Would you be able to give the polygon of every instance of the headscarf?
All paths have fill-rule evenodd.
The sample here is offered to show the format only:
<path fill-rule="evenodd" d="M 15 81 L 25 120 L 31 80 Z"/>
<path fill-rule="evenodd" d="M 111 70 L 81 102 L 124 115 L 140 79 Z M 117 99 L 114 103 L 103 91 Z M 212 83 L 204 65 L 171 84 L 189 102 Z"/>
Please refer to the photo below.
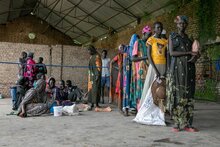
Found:
<path fill-rule="evenodd" d="M 181 16 L 177 16 L 174 21 L 175 23 L 179 23 L 181 20 L 188 24 L 188 17 L 184 15 L 179 15 Z"/>
<path fill-rule="evenodd" d="M 40 93 L 44 91 L 45 91 L 46 87 L 46 83 L 45 80 L 41 79 L 39 79 L 36 83 L 36 88 L 34 89 L 36 89 L 38 93 Z"/>
<path fill-rule="evenodd" d="M 132 55 L 133 47 L 135 43 L 138 39 L 138 35 L 137 34 L 133 34 L 130 40 L 129 47 L 129 52 L 130 58 Z"/>
<path fill-rule="evenodd" d="M 22 105 L 26 105 L 33 102 L 37 103 L 41 102 L 45 95 L 45 92 L 46 84 L 45 80 L 41 79 L 37 81 L 36 84 L 36 88 L 32 88 L 30 89 L 26 92 L 24 97 L 20 105 L 18 111 L 18 115 L 21 111 L 21 107 Z"/>
<path fill-rule="evenodd" d="M 124 44 L 120 44 L 118 48 L 118 51 L 121 53 L 123 53 L 125 45 Z"/>
<path fill-rule="evenodd" d="M 151 32 L 151 27 L 149 26 L 145 26 L 142 30 L 142 34 L 149 33 Z"/>
<path fill-rule="evenodd" d="M 49 77 L 47 81 L 47 84 L 49 84 L 50 80 L 52 80 L 56 82 L 55 78 L 51 77 Z"/>
<path fill-rule="evenodd" d="M 86 48 L 91 51 L 93 52 L 91 53 L 96 53 L 97 52 L 95 47 L 92 45 L 90 45 Z"/>
<path fill-rule="evenodd" d="M 34 54 L 33 52 L 28 52 L 27 56 L 33 58 Z"/>

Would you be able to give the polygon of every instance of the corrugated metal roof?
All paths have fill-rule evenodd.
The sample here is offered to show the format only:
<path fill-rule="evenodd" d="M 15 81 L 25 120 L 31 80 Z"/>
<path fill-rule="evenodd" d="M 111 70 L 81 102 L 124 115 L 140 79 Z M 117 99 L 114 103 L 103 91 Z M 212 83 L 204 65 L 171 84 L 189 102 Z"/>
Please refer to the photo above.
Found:
<path fill-rule="evenodd" d="M 98 38 L 106 35 L 111 31 L 117 32 L 123 28 L 123 27 L 136 21 L 140 18 L 147 14 L 151 14 L 156 11 L 157 11 L 156 15 L 160 15 L 157 13 L 162 13 L 166 11 L 174 6 L 174 0 L 0 0 L 0 23 L 2 24 L 12 20 L 18 17 L 30 14 L 35 15 L 48 23 L 65 34 L 69 36 L 74 40 L 83 44 L 91 40 L 91 38 Z M 163 9 L 163 11 L 160 10 Z"/>

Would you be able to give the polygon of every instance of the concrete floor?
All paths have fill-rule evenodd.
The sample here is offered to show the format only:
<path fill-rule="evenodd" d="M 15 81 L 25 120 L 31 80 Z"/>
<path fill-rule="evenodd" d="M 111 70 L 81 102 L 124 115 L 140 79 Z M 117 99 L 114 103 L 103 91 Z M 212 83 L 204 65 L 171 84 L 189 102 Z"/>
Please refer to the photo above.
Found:
<path fill-rule="evenodd" d="M 99 112 L 84 112 L 77 116 L 68 116 L 56 117 L 50 116 L 40 117 L 20 118 L 16 116 L 7 116 L 6 114 L 11 112 L 10 99 L 0 99 L 0 146 L 15 147 L 15 146 L 24 147 L 39 147 L 43 146 L 48 147 L 59 147 L 63 146 L 78 147 L 120 147 L 143 147 L 159 147 L 163 146 L 172 147 L 180 146 L 207 147 L 220 147 L 220 104 L 208 102 L 204 103 L 200 102 L 196 104 L 194 124 L 201 132 L 193 133 L 183 132 L 175 133 L 171 132 L 171 127 L 150 126 L 142 125 L 132 122 L 133 116 L 125 117 L 120 114 L 115 108 L 111 113 Z"/>

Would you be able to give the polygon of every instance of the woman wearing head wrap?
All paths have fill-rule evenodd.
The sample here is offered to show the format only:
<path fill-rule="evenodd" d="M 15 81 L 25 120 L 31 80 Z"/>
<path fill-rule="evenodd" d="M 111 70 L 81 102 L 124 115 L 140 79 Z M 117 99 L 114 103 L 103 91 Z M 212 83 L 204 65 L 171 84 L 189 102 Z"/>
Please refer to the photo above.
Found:
<path fill-rule="evenodd" d="M 48 95 L 51 100 L 55 100 L 55 102 L 56 104 L 54 105 L 59 105 L 57 106 L 61 105 L 63 100 L 61 95 L 60 88 L 59 89 L 56 85 L 56 81 L 55 78 L 51 77 L 47 80 L 47 85 L 48 83 L 46 90 L 47 95 Z"/>
<path fill-rule="evenodd" d="M 47 113 L 51 105 L 47 100 L 47 96 L 45 90 L 46 86 L 46 82 L 42 79 L 39 79 L 36 84 L 36 87 L 34 88 L 29 89 L 26 93 L 23 100 L 22 101 L 19 107 L 18 112 L 18 116 L 22 117 L 29 116 L 39 116 L 43 114 Z"/>
<path fill-rule="evenodd" d="M 193 115 L 193 101 L 195 90 L 195 66 L 194 62 L 189 62 L 189 59 L 194 55 L 198 54 L 192 51 L 192 42 L 189 38 L 185 32 L 186 28 L 188 24 L 188 18 L 185 16 L 176 16 L 175 23 L 177 24 L 178 32 L 176 33 L 173 31 L 169 37 L 169 50 L 171 58 L 170 70 L 168 75 L 168 79 L 169 85 L 167 88 L 168 92 L 168 101 L 167 105 L 169 110 L 173 116 L 176 125 L 173 129 L 173 131 L 178 132 L 183 128 L 187 131 L 195 133 L 196 129 L 192 127 Z"/>
<path fill-rule="evenodd" d="M 117 97 L 118 108 L 121 110 L 122 99 L 122 95 L 123 81 L 123 56 L 125 45 L 121 44 L 122 45 L 119 45 L 118 49 L 118 53 L 112 60 L 110 64 L 110 69 L 112 73 L 113 69 L 112 68 L 114 63 L 117 63 L 117 69 L 118 73 L 116 82 L 114 94 L 115 94 L 119 97 Z M 112 83 L 112 78 L 111 76 L 111 82 L 109 83 Z M 113 96 L 110 93 L 111 97 Z M 110 85 L 111 87 L 112 89 L 112 85 Z M 112 90 L 111 88 L 110 92 Z"/>
<path fill-rule="evenodd" d="M 150 64 L 148 69 L 145 81 L 140 103 L 140 108 L 134 120 L 135 121 L 142 124 L 153 125 L 165 125 L 164 113 L 162 109 L 156 105 L 154 103 L 154 98 L 152 92 L 152 85 L 155 80 L 155 78 L 157 78 L 156 82 L 161 83 L 160 78 L 165 74 L 166 70 L 166 52 L 167 40 L 166 40 L 161 37 L 161 32 L 162 34 L 163 27 L 162 23 L 158 22 L 154 22 L 154 27 L 155 35 L 150 37 L 147 41 L 147 53 L 148 59 Z"/>
<path fill-rule="evenodd" d="M 154 32 L 155 34 L 148 39 L 147 42 L 148 51 L 147 54 L 150 65 L 149 66 L 145 80 L 143 91 L 142 95 L 141 96 L 140 105 L 142 105 L 145 100 L 146 95 L 151 85 L 155 78 L 155 76 L 157 77 L 164 76 L 166 69 L 166 52 L 167 40 L 163 38 L 162 38 L 161 34 L 163 29 L 163 24 L 160 22 L 155 22 L 154 25 Z"/>
<path fill-rule="evenodd" d="M 132 107 L 136 108 L 136 101 L 139 101 L 141 97 L 143 88 L 144 86 L 144 81 L 146 77 L 147 69 L 147 48 L 145 44 L 148 39 L 151 35 L 151 29 L 149 26 L 145 26 L 142 30 L 143 37 L 141 38 L 143 39 L 139 39 L 136 41 L 135 42 L 133 47 L 131 59 L 132 63 L 132 79 L 131 84 L 133 91 L 133 95 L 131 98 L 130 96 L 131 106 Z"/>
<path fill-rule="evenodd" d="M 87 49 L 90 55 L 89 66 L 88 84 L 88 99 L 91 104 L 91 108 L 95 106 L 94 105 L 95 103 L 96 107 L 99 107 L 99 103 L 101 94 L 101 78 L 102 66 L 102 62 L 101 57 L 96 50 L 96 48 L 94 46 L 90 45 Z"/>
<path fill-rule="evenodd" d="M 30 52 L 29 52 L 27 56 L 28 56 L 26 61 L 26 65 L 25 70 L 24 77 L 28 78 L 29 84 L 29 88 L 33 87 L 33 85 L 35 78 L 35 73 L 36 75 L 35 71 L 36 73 L 35 64 L 36 64 L 34 60 L 33 61 L 34 53 Z"/>
<path fill-rule="evenodd" d="M 134 83 L 135 79 L 135 77 L 134 73 L 135 75 L 134 67 L 135 67 L 134 63 L 130 62 L 132 63 L 129 63 L 129 76 L 127 80 L 130 82 L 126 84 L 129 84 L 129 94 L 128 92 L 129 96 L 128 94 L 129 103 L 129 107 L 135 108 L 134 109 L 134 111 L 136 107 L 132 105 L 131 106 L 131 101 L 136 98 L 134 98 L 135 96 L 135 81 Z M 140 38 L 139 35 L 135 34 L 134 33 L 131 37 L 129 45 L 129 60 L 131 60 L 133 55 L 134 45 L 136 41 Z"/>

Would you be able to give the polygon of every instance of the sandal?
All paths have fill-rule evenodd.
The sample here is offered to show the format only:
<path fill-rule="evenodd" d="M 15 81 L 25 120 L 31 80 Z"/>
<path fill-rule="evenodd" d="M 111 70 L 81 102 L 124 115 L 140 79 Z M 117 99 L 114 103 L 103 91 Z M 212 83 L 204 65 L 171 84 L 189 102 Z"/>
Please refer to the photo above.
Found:
<path fill-rule="evenodd" d="M 173 129 L 172 127 L 172 132 L 180 132 L 181 131 L 180 128 L 174 127 Z"/>
<path fill-rule="evenodd" d="M 198 132 L 199 130 L 193 127 L 185 127 L 184 130 L 188 132 Z"/>

